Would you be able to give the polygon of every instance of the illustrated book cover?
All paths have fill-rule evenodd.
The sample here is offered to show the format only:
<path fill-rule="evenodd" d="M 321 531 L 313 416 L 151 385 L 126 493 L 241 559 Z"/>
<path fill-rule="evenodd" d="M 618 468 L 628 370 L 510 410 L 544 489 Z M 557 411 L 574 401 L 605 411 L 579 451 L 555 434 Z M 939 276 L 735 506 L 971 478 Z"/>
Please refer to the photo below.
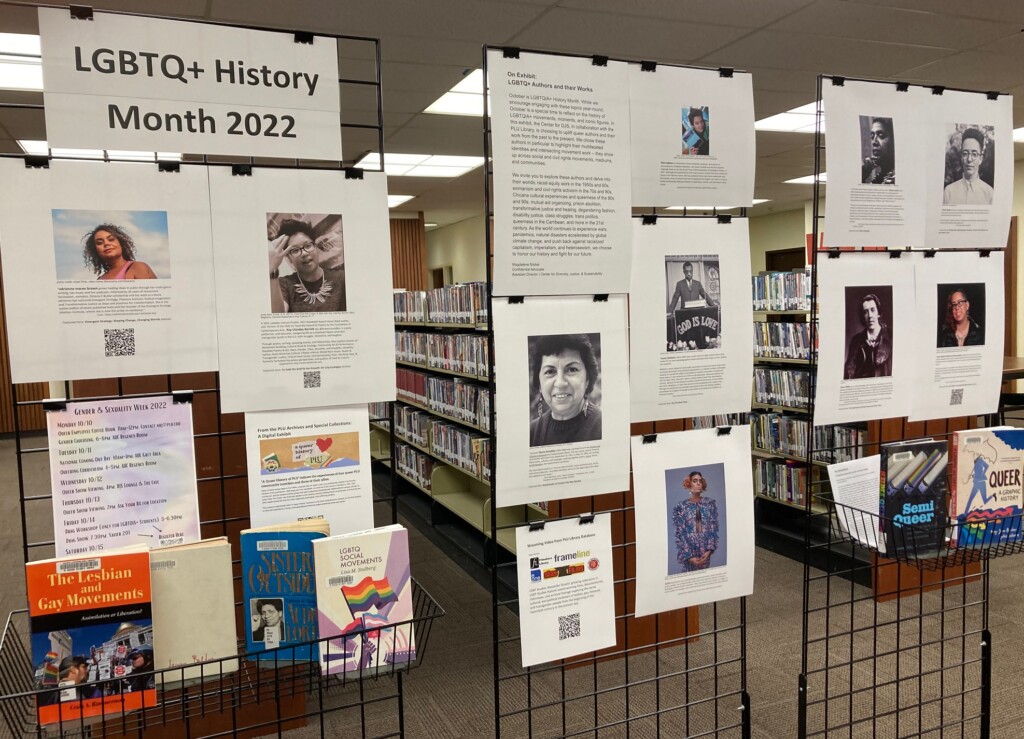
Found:
<path fill-rule="evenodd" d="M 884 535 L 886 554 L 898 558 L 919 558 L 934 555 L 943 545 L 945 537 L 948 484 L 947 479 L 948 455 L 946 442 L 928 439 L 914 442 L 883 444 L 881 448 L 880 491 L 881 531 Z"/>
<path fill-rule="evenodd" d="M 957 524 L 957 545 L 969 547 L 1000 545 L 1022 541 L 1021 517 L 1024 506 L 1024 488 L 1021 483 L 1024 470 L 1024 428 L 998 427 L 957 432 L 954 437 L 954 477 L 951 516 Z"/>

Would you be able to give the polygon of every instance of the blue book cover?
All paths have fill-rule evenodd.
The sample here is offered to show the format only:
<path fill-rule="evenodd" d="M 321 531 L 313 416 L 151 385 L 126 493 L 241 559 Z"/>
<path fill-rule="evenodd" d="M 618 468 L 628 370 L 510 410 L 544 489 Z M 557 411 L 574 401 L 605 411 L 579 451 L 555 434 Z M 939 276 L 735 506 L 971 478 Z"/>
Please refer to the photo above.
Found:
<path fill-rule="evenodd" d="M 965 547 L 988 547 L 1013 544 L 1022 540 L 1022 518 L 1024 514 L 1024 429 L 1004 427 L 958 431 L 955 436 L 955 484 L 952 509 L 952 514 L 957 523 L 957 545 Z"/>
<path fill-rule="evenodd" d="M 247 621 L 245 629 L 248 659 L 284 662 L 318 660 L 318 645 L 310 643 L 318 639 L 316 591 L 312 542 L 329 534 L 328 525 L 320 519 L 243 531 L 240 536 L 243 580 L 243 604 Z"/>

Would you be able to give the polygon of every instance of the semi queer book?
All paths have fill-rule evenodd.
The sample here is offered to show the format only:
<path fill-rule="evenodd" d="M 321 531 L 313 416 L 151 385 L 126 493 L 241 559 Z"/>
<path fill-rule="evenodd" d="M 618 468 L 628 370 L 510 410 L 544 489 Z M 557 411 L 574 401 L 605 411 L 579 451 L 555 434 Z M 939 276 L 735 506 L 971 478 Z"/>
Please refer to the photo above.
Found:
<path fill-rule="evenodd" d="M 238 669 L 238 659 L 223 659 L 237 655 L 238 647 L 235 616 L 230 544 L 225 536 L 213 539 L 154 550 L 150 554 L 151 576 L 153 591 L 153 615 L 157 669 L 181 668 L 157 673 L 157 684 L 164 688 L 217 679 Z M 194 664 L 211 660 L 221 660 L 207 665 Z"/>
<path fill-rule="evenodd" d="M 1009 427 L 998 427 L 955 432 L 954 438 L 954 485 L 952 493 L 951 515 L 957 525 L 957 545 L 967 547 L 994 546 L 1019 542 L 1022 538 L 1022 514 L 1024 507 L 1024 488 L 1021 483 L 1024 472 L 1024 429 Z"/>
<path fill-rule="evenodd" d="M 158 705 L 154 679 L 153 632 L 149 550 L 144 547 L 130 547 L 84 557 L 52 559 L 25 564 L 32 653 L 40 725 L 60 724 L 67 728 Z"/>
<path fill-rule="evenodd" d="M 321 637 L 332 637 L 321 645 L 320 667 L 327 674 L 369 675 L 392 670 L 415 661 L 415 643 L 412 623 L 413 609 L 407 530 L 398 524 L 366 531 L 320 539 L 313 543 L 317 575 L 317 599 Z"/>
<path fill-rule="evenodd" d="M 329 524 L 323 519 L 310 519 L 292 524 L 283 524 L 242 531 L 240 537 L 247 655 L 249 659 L 273 661 L 279 663 L 300 662 L 316 659 L 318 651 L 315 642 L 318 638 L 316 593 L 312 542 L 329 534 Z"/>
<path fill-rule="evenodd" d="M 881 532 L 884 536 L 886 555 L 898 558 L 921 558 L 935 555 L 944 544 L 946 526 L 948 453 L 945 441 L 928 440 L 883 444 L 881 448 L 880 492 Z"/>

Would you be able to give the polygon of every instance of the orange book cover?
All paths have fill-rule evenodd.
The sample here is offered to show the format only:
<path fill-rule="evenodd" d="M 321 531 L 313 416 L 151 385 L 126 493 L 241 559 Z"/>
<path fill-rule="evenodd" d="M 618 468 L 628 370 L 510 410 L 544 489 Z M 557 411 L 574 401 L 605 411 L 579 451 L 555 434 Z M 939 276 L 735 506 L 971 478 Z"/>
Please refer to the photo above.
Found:
<path fill-rule="evenodd" d="M 31 643 L 40 725 L 90 723 L 93 717 L 108 717 L 157 705 L 155 686 L 149 551 L 140 546 L 89 556 L 31 562 L 25 566 L 31 630 Z"/>

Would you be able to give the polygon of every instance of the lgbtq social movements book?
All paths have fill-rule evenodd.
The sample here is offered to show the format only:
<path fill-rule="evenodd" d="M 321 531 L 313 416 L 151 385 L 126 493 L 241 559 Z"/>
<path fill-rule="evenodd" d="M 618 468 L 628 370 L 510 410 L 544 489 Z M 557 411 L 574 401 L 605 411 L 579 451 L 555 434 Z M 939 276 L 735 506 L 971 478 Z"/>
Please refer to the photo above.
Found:
<path fill-rule="evenodd" d="M 947 479 L 948 455 L 946 441 L 927 440 L 881 445 L 880 499 L 881 529 L 885 537 L 885 550 L 887 555 L 899 558 L 919 558 L 935 555 L 944 544 L 946 524 Z"/>
<path fill-rule="evenodd" d="M 313 541 L 329 534 L 329 524 L 321 518 L 246 530 L 240 533 L 243 589 L 243 606 L 246 618 L 246 651 L 249 659 L 266 660 L 281 663 L 308 661 L 316 658 L 318 637 L 316 593 L 313 558 Z"/>
<path fill-rule="evenodd" d="M 408 546 L 408 531 L 398 524 L 372 530 L 320 539 L 314 543 L 320 636 L 332 637 L 321 645 L 321 668 L 328 674 L 345 673 L 363 676 L 389 670 L 415 661 L 415 643 L 412 624 L 413 608 Z"/>
<path fill-rule="evenodd" d="M 39 725 L 59 724 L 69 729 L 79 724 L 157 705 L 154 677 L 153 634 L 149 550 L 144 547 L 130 547 L 87 557 L 51 559 L 26 564 L 26 572 L 31 635 L 31 648 L 38 698 Z"/>
<path fill-rule="evenodd" d="M 1024 505 L 1024 488 L 1021 483 L 1024 472 L 1024 429 L 1009 427 L 997 427 L 956 432 L 954 439 L 954 484 L 951 513 L 957 524 L 957 545 L 968 547 L 989 546 L 1019 542 L 1022 538 L 1022 509 Z"/>

